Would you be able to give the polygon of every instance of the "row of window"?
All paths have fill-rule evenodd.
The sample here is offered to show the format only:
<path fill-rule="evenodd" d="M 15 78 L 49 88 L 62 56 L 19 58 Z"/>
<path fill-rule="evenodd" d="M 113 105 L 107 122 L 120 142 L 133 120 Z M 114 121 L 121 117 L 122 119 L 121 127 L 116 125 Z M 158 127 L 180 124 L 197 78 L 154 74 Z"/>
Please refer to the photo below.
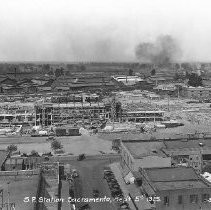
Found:
<path fill-rule="evenodd" d="M 192 194 L 191 196 L 190 194 L 189 201 L 191 203 L 198 203 L 198 195 L 196 194 Z M 208 194 L 202 194 L 201 197 L 201 201 L 204 202 L 210 201 L 210 195 Z M 184 200 L 183 202 L 183 196 L 181 195 L 179 195 L 177 200 L 178 204 L 183 204 Z M 164 199 L 164 205 L 170 205 L 169 200 L 169 196 L 165 196 Z"/>

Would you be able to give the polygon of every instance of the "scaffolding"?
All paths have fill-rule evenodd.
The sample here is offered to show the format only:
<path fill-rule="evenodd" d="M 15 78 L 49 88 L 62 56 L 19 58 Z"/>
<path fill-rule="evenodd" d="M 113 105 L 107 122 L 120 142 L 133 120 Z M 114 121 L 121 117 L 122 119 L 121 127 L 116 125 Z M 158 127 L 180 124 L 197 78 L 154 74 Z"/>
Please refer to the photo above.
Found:
<path fill-rule="evenodd" d="M 80 102 L 82 103 L 78 103 L 58 104 L 60 103 L 52 104 L 44 104 L 38 105 L 35 107 L 36 113 L 36 125 L 47 126 L 58 124 L 73 124 L 77 122 L 78 121 L 82 121 L 82 123 L 88 122 L 88 123 L 99 120 L 108 119 L 110 116 L 111 106 L 103 103 L 97 102 L 99 103 L 88 103 Z"/>

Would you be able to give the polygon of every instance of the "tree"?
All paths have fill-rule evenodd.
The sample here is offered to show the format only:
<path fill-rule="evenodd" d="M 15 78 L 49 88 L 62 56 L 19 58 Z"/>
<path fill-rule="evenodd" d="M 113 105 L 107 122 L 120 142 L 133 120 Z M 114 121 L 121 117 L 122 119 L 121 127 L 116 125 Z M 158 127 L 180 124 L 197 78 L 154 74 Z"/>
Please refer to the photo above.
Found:
<path fill-rule="evenodd" d="M 184 70 L 192 70 L 192 65 L 189 63 L 182 63 L 181 66 Z"/>
<path fill-rule="evenodd" d="M 128 72 L 129 76 L 133 76 L 133 70 L 131 69 L 129 69 L 129 74 Z"/>
<path fill-rule="evenodd" d="M 180 66 L 177 62 L 175 65 L 175 69 L 178 70 L 180 69 Z"/>
<path fill-rule="evenodd" d="M 82 72 L 86 70 L 86 67 L 83 65 L 80 66 L 80 71 L 82 71 Z"/>
<path fill-rule="evenodd" d="M 154 69 L 152 69 L 151 72 L 151 76 L 154 76 L 156 74 L 156 70 Z"/>
<path fill-rule="evenodd" d="M 60 77 L 60 76 L 64 75 L 63 69 L 62 68 L 60 69 L 56 69 L 55 74 L 56 77 Z"/>
<path fill-rule="evenodd" d="M 201 76 L 196 75 L 198 74 L 193 73 L 191 75 L 190 73 L 188 80 L 189 78 L 188 85 L 191 86 L 196 87 L 204 85 L 202 84 L 202 80 Z"/>
<path fill-rule="evenodd" d="M 52 150 L 62 149 L 63 147 L 63 146 L 60 141 L 56 140 L 54 140 L 51 142 L 51 146 Z"/>
<path fill-rule="evenodd" d="M 7 149 L 8 152 L 12 152 L 17 151 L 17 145 L 12 144 L 8 146 Z"/>
<path fill-rule="evenodd" d="M 50 65 L 48 64 L 44 64 L 43 67 L 43 71 L 44 73 L 48 73 L 48 72 L 50 69 Z"/>
<path fill-rule="evenodd" d="M 37 157 L 39 157 L 40 156 L 38 152 L 34 150 L 32 150 L 30 156 Z"/>

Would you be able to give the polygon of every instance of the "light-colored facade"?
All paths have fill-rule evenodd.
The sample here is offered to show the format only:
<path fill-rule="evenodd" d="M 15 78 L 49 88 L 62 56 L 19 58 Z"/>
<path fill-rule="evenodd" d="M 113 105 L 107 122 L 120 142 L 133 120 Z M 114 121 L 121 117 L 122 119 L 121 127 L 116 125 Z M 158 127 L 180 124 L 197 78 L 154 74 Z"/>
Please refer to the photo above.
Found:
<path fill-rule="evenodd" d="M 129 86 L 131 85 L 135 85 L 135 84 L 143 81 L 143 79 L 142 79 L 138 76 L 130 76 L 125 75 L 121 76 L 113 76 L 112 78 L 118 82 L 120 82 L 125 83 L 123 84 Z"/>

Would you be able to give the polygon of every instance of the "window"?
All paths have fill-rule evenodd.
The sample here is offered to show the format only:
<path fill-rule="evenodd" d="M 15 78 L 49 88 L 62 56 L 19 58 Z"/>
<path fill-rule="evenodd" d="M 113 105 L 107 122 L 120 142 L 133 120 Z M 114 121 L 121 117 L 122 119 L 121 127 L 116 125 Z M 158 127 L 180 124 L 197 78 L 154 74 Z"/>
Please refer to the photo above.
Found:
<path fill-rule="evenodd" d="M 208 194 L 202 194 L 202 202 L 205 202 L 209 201 L 210 197 L 210 195 Z"/>
<path fill-rule="evenodd" d="M 166 196 L 164 198 L 164 205 L 169 205 L 169 198 L 170 197 Z"/>
<path fill-rule="evenodd" d="M 183 199 L 182 195 L 179 195 L 178 198 L 178 204 L 182 204 L 183 203 Z"/>
<path fill-rule="evenodd" d="M 190 195 L 190 203 L 197 203 L 198 201 L 198 195 L 193 194 L 195 195 Z"/>

